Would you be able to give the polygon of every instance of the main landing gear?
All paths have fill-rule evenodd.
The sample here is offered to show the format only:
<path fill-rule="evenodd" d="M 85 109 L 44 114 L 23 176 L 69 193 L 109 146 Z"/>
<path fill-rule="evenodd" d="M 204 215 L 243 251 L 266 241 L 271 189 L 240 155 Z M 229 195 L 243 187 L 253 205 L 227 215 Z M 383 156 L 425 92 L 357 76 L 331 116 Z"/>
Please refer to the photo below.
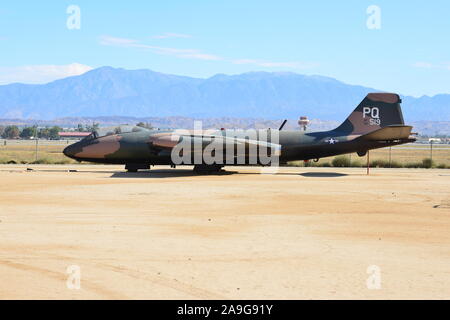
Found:
<path fill-rule="evenodd" d="M 226 171 L 222 170 L 223 165 L 208 165 L 202 164 L 200 165 L 195 165 L 193 171 L 198 174 L 216 174 L 221 173 Z M 134 173 L 141 169 L 145 169 L 146 170 L 150 169 L 150 164 L 140 163 L 128 163 L 124 166 L 128 173 L 129 172 L 133 172 Z M 177 167 L 175 165 L 171 165 L 172 169 L 173 168 Z"/>
<path fill-rule="evenodd" d="M 223 165 L 195 165 L 193 170 L 195 173 L 202 174 L 214 174 L 224 172 L 226 171 L 222 170 Z"/>
<path fill-rule="evenodd" d="M 125 166 L 125 170 L 126 168 L 127 172 L 136 172 L 140 169 L 150 169 L 150 165 L 148 164 L 140 164 L 132 163 L 128 163 Z"/>

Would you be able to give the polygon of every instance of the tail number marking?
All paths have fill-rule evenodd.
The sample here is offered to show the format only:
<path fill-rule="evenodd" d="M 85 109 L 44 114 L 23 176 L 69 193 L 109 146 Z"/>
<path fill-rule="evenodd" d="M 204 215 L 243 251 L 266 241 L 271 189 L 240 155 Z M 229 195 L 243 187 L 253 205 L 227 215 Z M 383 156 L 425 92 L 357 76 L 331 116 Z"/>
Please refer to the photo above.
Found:
<path fill-rule="evenodd" d="M 381 123 L 379 113 L 379 108 L 377 107 L 363 107 L 363 118 L 366 118 L 366 115 L 371 118 L 369 120 L 369 125 L 380 125 Z"/>

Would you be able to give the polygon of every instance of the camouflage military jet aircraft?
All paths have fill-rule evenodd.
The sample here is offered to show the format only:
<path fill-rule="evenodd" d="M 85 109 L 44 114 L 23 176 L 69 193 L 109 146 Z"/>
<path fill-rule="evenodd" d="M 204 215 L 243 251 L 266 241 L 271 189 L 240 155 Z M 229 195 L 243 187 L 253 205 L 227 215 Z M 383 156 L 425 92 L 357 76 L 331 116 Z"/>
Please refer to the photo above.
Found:
<path fill-rule="evenodd" d="M 128 171 L 135 172 L 139 169 L 149 169 L 151 165 L 194 165 L 194 170 L 200 172 L 209 172 L 220 171 L 224 165 L 246 165 L 250 164 L 269 165 L 262 160 L 260 150 L 266 148 L 268 156 L 277 157 L 280 164 L 296 160 L 318 160 L 319 158 L 355 152 L 360 156 L 364 156 L 368 150 L 408 143 L 416 140 L 411 135 L 412 126 L 405 126 L 400 106 L 401 100 L 397 94 L 387 93 L 370 93 L 364 99 L 343 123 L 333 130 L 317 132 L 286 131 L 270 129 L 256 130 L 250 136 L 247 131 L 221 130 L 195 132 L 183 130 L 156 130 L 133 126 L 120 126 L 112 128 L 103 128 L 93 132 L 86 138 L 67 147 L 63 151 L 66 156 L 77 160 L 101 163 L 124 164 Z M 211 150 L 214 161 L 197 156 L 208 149 L 214 140 L 216 147 Z M 175 150 L 181 143 L 192 148 Z"/>

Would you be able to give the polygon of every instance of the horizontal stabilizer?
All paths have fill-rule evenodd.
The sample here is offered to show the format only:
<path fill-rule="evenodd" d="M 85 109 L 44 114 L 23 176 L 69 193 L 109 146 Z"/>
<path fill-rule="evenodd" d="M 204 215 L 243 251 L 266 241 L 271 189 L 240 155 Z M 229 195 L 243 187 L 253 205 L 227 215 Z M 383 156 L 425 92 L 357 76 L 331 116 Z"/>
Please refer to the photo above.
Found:
<path fill-rule="evenodd" d="M 397 125 L 392 125 L 374 131 L 367 134 L 361 136 L 360 138 L 365 140 L 376 141 L 384 141 L 399 140 L 408 139 L 411 133 L 412 126 Z"/>

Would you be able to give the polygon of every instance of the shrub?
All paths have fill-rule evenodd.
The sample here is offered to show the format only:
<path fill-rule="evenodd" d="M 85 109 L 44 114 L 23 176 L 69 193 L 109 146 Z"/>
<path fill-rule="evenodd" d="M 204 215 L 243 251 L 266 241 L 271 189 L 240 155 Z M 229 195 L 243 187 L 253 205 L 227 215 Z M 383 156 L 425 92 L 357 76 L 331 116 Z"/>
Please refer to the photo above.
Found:
<path fill-rule="evenodd" d="M 324 163 L 320 163 L 319 166 L 324 167 L 331 167 L 331 164 L 328 162 L 322 162 Z"/>
<path fill-rule="evenodd" d="M 348 156 L 336 156 L 332 161 L 333 168 L 334 167 L 349 167 L 351 164 L 351 162 Z"/>
<path fill-rule="evenodd" d="M 311 160 L 308 162 L 310 167 L 319 167 L 321 166 L 320 162 L 316 162 L 312 160 Z"/>
<path fill-rule="evenodd" d="M 54 163 L 50 160 L 46 158 L 41 158 L 36 160 L 32 162 L 30 163 L 32 164 L 52 164 Z"/>
<path fill-rule="evenodd" d="M 432 159 L 428 158 L 424 158 L 422 161 L 422 167 L 427 168 L 433 168 L 435 165 L 434 161 Z"/>
<path fill-rule="evenodd" d="M 302 161 L 289 161 L 291 162 L 287 162 L 287 166 L 298 167 L 304 166 L 303 165 Z"/>
<path fill-rule="evenodd" d="M 377 159 L 372 161 L 371 160 L 370 165 L 371 167 L 386 168 L 400 168 L 405 167 L 400 162 L 396 161 L 391 161 L 390 164 L 388 160 Z"/>
<path fill-rule="evenodd" d="M 53 164 L 70 164 L 71 162 L 70 160 L 66 159 L 65 160 L 61 160 L 53 162 Z"/>
<path fill-rule="evenodd" d="M 314 163 L 311 161 L 307 161 L 303 163 L 303 166 L 306 167 L 313 167 L 315 163 Z"/>
<path fill-rule="evenodd" d="M 402 168 L 403 166 L 404 165 L 397 161 L 391 161 L 390 167 L 393 168 Z"/>
<path fill-rule="evenodd" d="M 351 167 L 361 167 L 363 166 L 361 161 L 357 160 L 353 160 L 355 161 L 351 161 Z"/>
<path fill-rule="evenodd" d="M 411 163 L 407 163 L 403 166 L 406 168 L 420 168 L 422 167 L 422 163 L 413 162 Z"/>
<path fill-rule="evenodd" d="M 437 168 L 441 169 L 445 169 L 448 167 L 444 164 L 440 164 L 436 166 L 438 167 Z"/>
<path fill-rule="evenodd" d="M 388 161 L 383 160 L 379 159 L 374 160 L 370 161 L 370 165 L 371 167 L 384 168 L 389 166 L 389 165 Z"/>

